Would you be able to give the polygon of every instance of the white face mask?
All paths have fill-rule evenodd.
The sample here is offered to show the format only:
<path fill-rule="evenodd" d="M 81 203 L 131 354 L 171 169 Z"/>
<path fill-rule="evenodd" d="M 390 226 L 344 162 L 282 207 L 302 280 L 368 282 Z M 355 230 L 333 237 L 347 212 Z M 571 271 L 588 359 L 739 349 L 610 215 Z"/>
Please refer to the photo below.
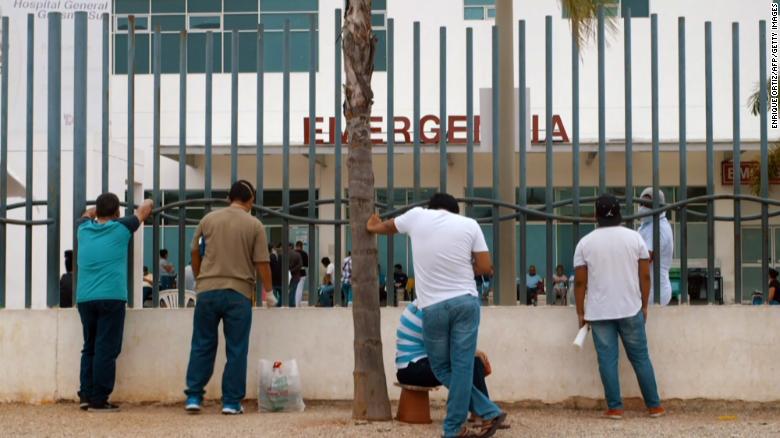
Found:
<path fill-rule="evenodd" d="M 640 205 L 638 209 L 638 213 L 641 214 L 646 214 L 652 211 L 652 209 L 651 208 Z M 647 221 L 652 220 L 652 216 L 646 216 L 641 218 L 642 223 L 643 222 Z"/>

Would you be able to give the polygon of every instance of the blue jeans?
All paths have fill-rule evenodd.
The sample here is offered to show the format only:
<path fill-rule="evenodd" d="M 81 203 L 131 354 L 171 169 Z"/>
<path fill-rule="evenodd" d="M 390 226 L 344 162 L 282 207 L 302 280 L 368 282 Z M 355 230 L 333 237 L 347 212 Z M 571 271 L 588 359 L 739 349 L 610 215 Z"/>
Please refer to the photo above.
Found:
<path fill-rule="evenodd" d="M 186 379 L 187 388 L 185 394 L 202 398 L 205 392 L 204 388 L 212 376 L 218 344 L 218 327 L 221 319 L 226 343 L 226 356 L 227 360 L 222 379 L 222 404 L 238 404 L 246 395 L 247 360 L 252 314 L 252 305 L 250 300 L 240 293 L 229 289 L 224 289 L 199 293 L 194 315 L 191 351 Z"/>
<path fill-rule="evenodd" d="M 444 423 L 444 436 L 457 436 L 465 422 L 469 411 L 486 420 L 490 420 L 500 415 L 502 410 L 473 384 L 473 371 L 480 314 L 480 304 L 479 299 L 470 295 L 463 295 L 426 307 L 423 313 L 423 335 L 425 348 L 434 374 L 441 383 L 448 388 L 447 413 Z"/>
<path fill-rule="evenodd" d="M 342 295 L 342 306 L 347 306 L 349 302 L 351 302 L 353 298 L 352 297 L 352 290 L 351 283 L 342 283 L 341 293 Z"/>
<path fill-rule="evenodd" d="M 82 351 L 80 371 L 80 398 L 89 402 L 94 405 L 100 405 L 107 401 L 114 388 L 116 371 L 116 359 L 121 352 L 126 304 L 123 300 L 95 300 L 77 304 L 83 328 L 84 345 Z"/>
<path fill-rule="evenodd" d="M 644 317 L 641 311 L 634 316 L 622 319 L 597 321 L 590 322 L 596 351 L 598 356 L 599 369 L 607 403 L 609 409 L 623 409 L 623 403 L 620 390 L 618 365 L 619 355 L 618 334 L 622 340 L 627 355 L 634 369 L 647 408 L 655 408 L 661 405 L 653 368 L 648 351 Z"/>

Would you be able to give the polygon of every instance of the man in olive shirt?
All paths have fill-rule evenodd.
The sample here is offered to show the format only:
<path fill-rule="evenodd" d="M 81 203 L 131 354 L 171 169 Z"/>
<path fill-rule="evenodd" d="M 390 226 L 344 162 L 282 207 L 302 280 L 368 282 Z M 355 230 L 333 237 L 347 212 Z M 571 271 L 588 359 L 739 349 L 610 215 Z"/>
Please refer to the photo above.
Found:
<path fill-rule="evenodd" d="M 265 290 L 272 290 L 272 280 L 266 234 L 263 224 L 250 214 L 255 197 L 255 191 L 252 185 L 243 179 L 232 185 L 229 195 L 230 207 L 211 212 L 202 219 L 195 233 L 192 244 L 192 268 L 197 280 L 196 285 L 198 296 L 194 317 L 191 351 L 186 380 L 187 391 L 186 411 L 193 413 L 200 412 L 205 388 L 212 374 L 218 343 L 218 327 L 221 319 L 223 324 L 227 361 L 222 378 L 222 413 L 228 415 L 243 414 L 241 402 L 246 392 L 247 359 L 252 315 L 252 298 L 256 289 L 256 273 L 260 274 Z M 200 238 L 205 239 L 205 252 L 202 259 L 200 252 Z"/>

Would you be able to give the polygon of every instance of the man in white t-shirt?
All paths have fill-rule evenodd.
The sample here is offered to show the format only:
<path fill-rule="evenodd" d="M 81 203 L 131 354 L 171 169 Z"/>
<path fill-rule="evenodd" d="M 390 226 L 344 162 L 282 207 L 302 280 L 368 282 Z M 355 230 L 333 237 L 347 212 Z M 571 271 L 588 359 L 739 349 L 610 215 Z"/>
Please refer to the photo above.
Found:
<path fill-rule="evenodd" d="M 649 253 L 641 236 L 635 231 L 621 226 L 620 204 L 614 196 L 602 195 L 596 202 L 597 229 L 582 238 L 576 248 L 574 256 L 576 306 L 580 327 L 588 323 L 591 327 L 608 409 L 604 416 L 611 419 L 623 419 L 623 404 L 620 391 L 618 366 L 619 358 L 618 335 L 622 340 L 628 357 L 635 371 L 646 406 L 651 417 L 661 417 L 665 412 L 660 400 L 653 368 L 649 354 L 645 329 L 650 288 Z"/>
<path fill-rule="evenodd" d="M 373 215 L 366 226 L 370 233 L 390 235 L 397 233 L 407 234 L 411 239 L 418 307 L 423 311 L 423 335 L 425 347 L 434 374 L 449 390 L 446 416 L 443 427 L 445 437 L 468 436 L 468 430 L 464 427 L 470 407 L 475 414 L 485 420 L 476 436 L 491 436 L 505 422 L 506 414 L 473 385 L 472 378 L 480 314 L 480 305 L 473 275 L 492 274 L 492 264 L 483 233 L 475 220 L 460 215 L 457 201 L 450 194 L 438 193 L 431 198 L 427 209 L 415 208 L 396 218 L 382 222 L 378 215 Z"/>

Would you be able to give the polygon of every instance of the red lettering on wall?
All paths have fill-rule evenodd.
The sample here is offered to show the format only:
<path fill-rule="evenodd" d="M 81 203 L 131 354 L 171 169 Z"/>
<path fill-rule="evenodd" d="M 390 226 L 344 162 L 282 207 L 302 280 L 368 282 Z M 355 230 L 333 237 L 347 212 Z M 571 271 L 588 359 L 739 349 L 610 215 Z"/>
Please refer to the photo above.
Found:
<path fill-rule="evenodd" d="M 449 144 L 466 144 L 467 140 L 467 127 L 466 123 L 468 117 L 459 115 L 452 115 L 454 116 L 449 116 L 447 132 L 447 140 Z M 466 135 L 460 137 L 456 137 L 456 133 L 462 133 L 466 134 Z M 456 125 L 456 123 L 464 123 L 461 125 Z"/>
<path fill-rule="evenodd" d="M 381 124 L 383 119 L 381 116 L 371 116 L 370 120 L 371 144 L 383 144 L 384 140 L 381 136 L 377 138 L 372 134 L 381 134 L 382 132 Z"/>
<path fill-rule="evenodd" d="M 440 131 L 439 126 L 440 120 L 437 116 L 433 115 L 426 115 L 421 118 L 419 124 L 420 136 L 422 144 L 437 144 L 440 140 Z M 431 128 L 431 132 L 435 133 L 434 137 L 429 137 L 425 131 L 425 127 L 428 122 L 433 122 L 436 127 Z"/>
<path fill-rule="evenodd" d="M 315 135 L 315 144 L 325 144 L 325 141 L 320 138 L 318 138 L 317 134 L 322 134 L 323 132 L 322 128 L 318 128 L 318 123 L 323 122 L 323 117 L 315 117 Z M 310 117 L 304 117 L 304 144 L 309 144 L 311 136 L 310 129 Z M 329 140 L 331 143 L 333 142 Z"/>
<path fill-rule="evenodd" d="M 566 131 L 561 118 L 560 115 L 553 115 L 552 122 L 553 126 L 553 130 L 552 134 L 553 138 L 553 141 L 556 141 L 556 137 L 559 137 L 559 141 L 561 141 L 565 143 L 569 143 L 569 138 Z"/>
<path fill-rule="evenodd" d="M 404 116 L 394 116 L 393 131 L 394 136 L 393 138 L 395 141 L 395 136 L 399 133 L 403 135 L 403 141 L 399 144 L 407 144 L 411 143 L 411 133 L 410 135 L 411 122 L 409 118 Z M 402 122 L 402 126 L 399 128 L 397 125 L 398 122 Z"/>
<path fill-rule="evenodd" d="M 474 116 L 474 140 L 475 144 L 479 144 L 481 141 L 481 119 L 479 115 L 475 115 L 477 116 Z"/>

